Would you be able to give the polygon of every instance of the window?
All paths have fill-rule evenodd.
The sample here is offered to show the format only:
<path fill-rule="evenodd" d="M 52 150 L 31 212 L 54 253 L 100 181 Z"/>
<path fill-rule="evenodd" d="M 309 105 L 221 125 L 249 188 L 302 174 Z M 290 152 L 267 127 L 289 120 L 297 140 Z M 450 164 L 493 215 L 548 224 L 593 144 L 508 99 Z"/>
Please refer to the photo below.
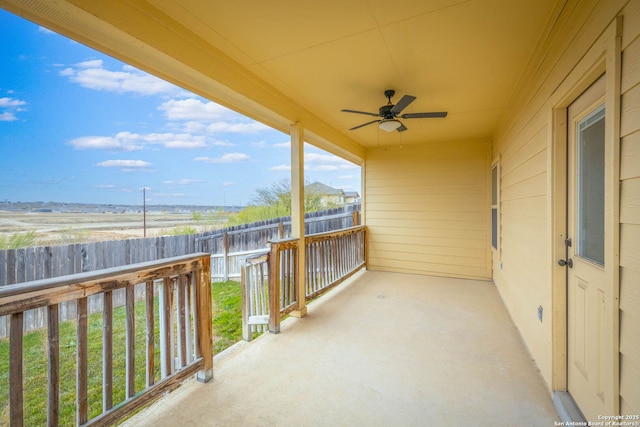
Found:
<path fill-rule="evenodd" d="M 499 176 L 500 174 L 499 163 L 497 160 L 492 166 L 491 173 L 491 237 L 492 247 L 498 251 L 499 245 Z"/>

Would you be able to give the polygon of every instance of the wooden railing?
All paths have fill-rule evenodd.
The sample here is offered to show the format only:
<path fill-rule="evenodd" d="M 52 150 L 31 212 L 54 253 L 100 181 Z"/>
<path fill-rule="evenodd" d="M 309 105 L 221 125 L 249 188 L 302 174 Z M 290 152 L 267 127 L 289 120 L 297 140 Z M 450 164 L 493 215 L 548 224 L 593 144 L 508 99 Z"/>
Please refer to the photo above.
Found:
<path fill-rule="evenodd" d="M 24 425 L 25 374 L 23 364 L 23 318 L 25 311 L 43 307 L 47 307 L 48 338 L 46 362 L 48 385 L 40 384 L 39 390 L 29 392 L 41 392 L 40 400 L 47 402 L 47 425 L 56 427 L 59 423 L 62 378 L 64 361 L 61 356 L 61 324 L 58 313 L 58 304 L 73 300 L 77 301 L 77 316 L 74 349 L 76 354 L 75 375 L 76 425 L 111 425 L 175 387 L 185 379 L 196 374 L 200 382 L 212 379 L 213 359 L 212 351 L 210 258 L 209 254 L 200 253 L 156 261 L 0 287 L 0 316 L 7 315 L 10 319 L 9 359 L 10 421 L 12 426 Z M 115 345 L 113 296 L 114 292 L 126 292 L 124 349 Z M 91 315 L 92 331 L 99 322 L 100 337 L 89 336 L 89 318 L 87 307 L 89 298 L 101 298 L 104 306 L 102 314 Z M 144 347 L 145 386 L 136 389 L 136 350 Z M 124 378 L 115 375 L 114 358 L 124 353 L 125 372 Z M 141 311 L 146 334 L 142 340 L 136 338 L 136 321 Z M 135 304 L 133 291 L 136 286 L 144 287 L 145 297 L 143 302 Z M 102 371 L 89 371 L 89 360 L 101 359 Z M 117 389 L 125 389 L 124 399 L 119 402 L 112 401 Z M 89 380 L 102 377 L 101 387 L 89 389 Z M 95 395 L 101 390 L 101 403 L 89 405 L 89 400 L 96 402 Z M 102 341 L 101 350 L 93 350 L 95 340 Z M 156 343 L 157 334 L 160 342 Z"/>
<path fill-rule="evenodd" d="M 306 251 L 306 295 L 308 299 L 315 298 L 351 276 L 365 264 L 365 226 L 358 226 L 332 232 L 309 235 L 305 237 Z"/>
<path fill-rule="evenodd" d="M 254 332 L 265 332 L 268 323 L 269 332 L 279 333 L 281 317 L 297 308 L 299 300 L 296 281 L 298 264 L 297 260 L 299 239 L 285 239 L 272 242 L 270 250 L 246 260 L 242 273 L 243 301 L 243 339 L 250 341 Z M 305 263 L 306 267 L 305 280 L 305 299 L 315 298 L 345 280 L 365 265 L 365 226 L 357 226 L 333 232 L 305 236 Z"/>

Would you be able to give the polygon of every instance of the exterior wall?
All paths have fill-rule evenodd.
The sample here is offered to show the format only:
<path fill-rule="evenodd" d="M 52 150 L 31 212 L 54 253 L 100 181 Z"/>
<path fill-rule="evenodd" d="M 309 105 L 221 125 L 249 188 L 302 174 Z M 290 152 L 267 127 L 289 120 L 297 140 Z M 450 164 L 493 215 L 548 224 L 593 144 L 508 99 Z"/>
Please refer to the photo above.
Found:
<path fill-rule="evenodd" d="M 486 140 L 452 141 L 419 145 L 382 147 L 368 150 L 366 156 L 365 185 L 365 213 L 368 230 L 367 269 L 447 276 L 490 279 L 489 227 L 490 141 Z"/>
<path fill-rule="evenodd" d="M 621 117 L 620 194 L 620 262 L 621 266 L 620 273 L 620 407 L 623 414 L 640 414 L 640 187 L 640 1 L 629 1 L 624 10 L 624 27 L 622 41 Z"/>
<path fill-rule="evenodd" d="M 554 332 L 553 317 L 559 314 L 553 310 L 553 282 L 555 263 L 553 256 L 554 236 L 553 211 L 554 165 L 553 140 L 558 131 L 554 125 L 553 102 L 559 95 L 555 93 L 618 14 L 623 16 L 621 84 L 620 236 L 620 411 L 624 414 L 637 414 L 640 410 L 640 341 L 637 334 L 640 329 L 640 0 L 586 0 L 568 2 L 557 20 L 551 24 L 532 61 L 530 72 L 523 77 L 522 85 L 514 100 L 513 113 L 495 137 L 492 158 L 501 160 L 500 251 L 493 254 L 493 277 L 505 304 L 538 366 L 550 390 L 554 383 Z M 538 306 L 543 306 L 544 313 L 542 323 L 536 317 Z"/>

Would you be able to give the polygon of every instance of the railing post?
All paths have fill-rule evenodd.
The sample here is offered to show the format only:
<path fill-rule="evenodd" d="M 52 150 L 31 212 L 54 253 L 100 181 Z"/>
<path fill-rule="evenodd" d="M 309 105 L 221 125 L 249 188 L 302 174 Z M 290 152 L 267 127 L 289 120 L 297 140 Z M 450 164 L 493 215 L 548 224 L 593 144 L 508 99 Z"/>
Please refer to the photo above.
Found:
<path fill-rule="evenodd" d="M 271 247 L 269 259 L 269 331 L 272 333 L 280 333 L 280 256 L 278 243 L 270 243 Z"/>
<path fill-rule="evenodd" d="M 201 382 L 209 382 L 213 377 L 213 354 L 212 331 L 212 313 L 210 257 L 206 256 L 202 258 L 202 267 L 199 271 L 196 277 L 198 316 L 198 341 L 200 350 L 204 363 L 203 369 L 197 373 L 197 379 Z"/>

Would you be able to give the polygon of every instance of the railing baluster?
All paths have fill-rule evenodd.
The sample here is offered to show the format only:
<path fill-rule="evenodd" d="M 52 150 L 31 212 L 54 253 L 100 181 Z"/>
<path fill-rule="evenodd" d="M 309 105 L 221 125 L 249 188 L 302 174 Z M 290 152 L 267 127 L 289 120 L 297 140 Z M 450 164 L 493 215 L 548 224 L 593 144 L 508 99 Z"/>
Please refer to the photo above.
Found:
<path fill-rule="evenodd" d="M 134 285 L 128 285 L 126 288 L 126 397 L 129 398 L 135 394 L 135 310 Z"/>
<path fill-rule="evenodd" d="M 186 354 L 185 365 L 190 363 L 193 359 L 194 353 L 193 349 L 192 330 L 191 324 L 192 318 L 192 307 L 191 293 L 193 281 L 194 279 L 192 274 L 186 274 L 185 277 L 185 286 L 184 290 L 185 294 L 185 348 Z"/>
<path fill-rule="evenodd" d="M 103 341 L 103 412 L 112 408 L 113 394 L 113 295 L 112 291 L 106 291 L 103 295 L 103 333 L 102 337 Z"/>
<path fill-rule="evenodd" d="M 11 426 L 23 426 L 23 398 L 24 400 L 23 391 L 23 312 L 13 313 L 10 317 L 10 382 L 9 386 L 10 394 L 10 422 Z"/>
<path fill-rule="evenodd" d="M 161 368 L 161 375 L 163 379 L 173 373 L 171 329 L 171 308 L 172 304 L 171 295 L 171 279 L 167 277 L 162 280 L 163 282 L 161 295 L 160 316 L 160 324 Z"/>
<path fill-rule="evenodd" d="M 186 365 L 186 317 L 185 298 L 186 278 L 184 274 L 179 276 L 177 283 L 177 295 L 178 299 L 177 303 L 178 309 L 178 326 L 177 330 L 178 334 L 178 350 L 179 364 L 180 368 Z"/>
<path fill-rule="evenodd" d="M 60 365 L 59 348 L 59 324 L 58 305 L 54 304 L 47 307 L 48 340 L 49 342 L 48 365 L 48 387 L 47 410 L 47 426 L 54 427 L 58 426 L 59 401 L 59 369 Z"/>
<path fill-rule="evenodd" d="M 85 424 L 88 420 L 88 329 L 87 306 L 87 297 L 82 297 L 77 300 L 77 366 L 76 389 L 76 399 L 77 425 Z"/>
<path fill-rule="evenodd" d="M 149 387 L 155 383 L 154 371 L 155 367 L 154 357 L 155 351 L 155 341 L 154 332 L 155 328 L 154 321 L 154 316 L 155 312 L 154 307 L 154 281 L 147 281 L 146 284 L 145 296 L 146 306 L 146 387 Z"/>

